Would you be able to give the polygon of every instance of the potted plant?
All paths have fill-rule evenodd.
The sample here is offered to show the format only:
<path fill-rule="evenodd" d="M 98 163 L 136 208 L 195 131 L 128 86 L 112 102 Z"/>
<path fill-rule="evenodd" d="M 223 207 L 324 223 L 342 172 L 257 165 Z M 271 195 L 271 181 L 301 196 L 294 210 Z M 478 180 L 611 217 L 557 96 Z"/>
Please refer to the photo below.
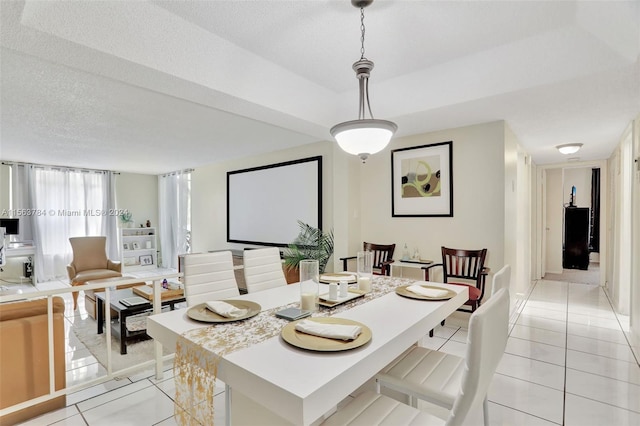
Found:
<path fill-rule="evenodd" d="M 128 211 L 126 211 L 120 214 L 120 220 L 124 228 L 128 228 L 132 227 L 133 221 L 132 217 L 132 213 Z"/>
<path fill-rule="evenodd" d="M 333 231 L 323 233 L 320 229 L 307 224 L 299 220 L 300 232 L 294 241 L 283 252 L 284 264 L 288 277 L 288 282 L 295 277 L 294 283 L 297 279 L 297 274 L 298 266 L 301 260 L 308 259 L 318 260 L 319 266 L 319 272 L 323 273 L 329 260 L 333 253 L 334 247 L 334 242 Z"/>

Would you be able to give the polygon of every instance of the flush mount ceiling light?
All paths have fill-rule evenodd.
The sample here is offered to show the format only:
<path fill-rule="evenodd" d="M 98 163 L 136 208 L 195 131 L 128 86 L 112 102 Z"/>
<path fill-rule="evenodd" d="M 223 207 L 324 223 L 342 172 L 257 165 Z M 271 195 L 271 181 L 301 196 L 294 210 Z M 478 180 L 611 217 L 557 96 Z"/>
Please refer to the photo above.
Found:
<path fill-rule="evenodd" d="M 350 154 L 357 155 L 365 162 L 369 155 L 377 153 L 386 147 L 397 129 L 397 125 L 391 121 L 374 119 L 371 110 L 368 91 L 369 76 L 374 66 L 373 62 L 365 58 L 364 40 L 365 36 L 364 15 L 364 8 L 370 5 L 374 0 L 351 0 L 352 5 L 360 9 L 361 13 L 361 58 L 353 64 L 352 68 L 356 72 L 356 76 L 359 81 L 359 112 L 358 119 L 337 124 L 330 129 L 330 133 L 336 140 L 341 149 Z M 365 118 L 365 110 L 367 110 L 370 118 Z"/>
<path fill-rule="evenodd" d="M 583 144 L 579 143 L 570 143 L 568 144 L 564 144 L 556 146 L 556 147 L 559 151 L 561 153 L 566 155 L 575 153 L 581 148 Z"/>

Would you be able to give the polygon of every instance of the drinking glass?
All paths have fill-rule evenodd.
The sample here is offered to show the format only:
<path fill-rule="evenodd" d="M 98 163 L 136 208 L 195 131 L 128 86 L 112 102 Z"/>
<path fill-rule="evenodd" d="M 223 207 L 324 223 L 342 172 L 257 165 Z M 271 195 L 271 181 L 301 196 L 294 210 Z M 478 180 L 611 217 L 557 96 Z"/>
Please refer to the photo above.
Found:
<path fill-rule="evenodd" d="M 319 262 L 316 260 L 302 260 L 299 264 L 300 296 L 300 309 L 314 312 L 318 310 L 319 306 Z"/>
<path fill-rule="evenodd" d="M 357 265 L 358 285 L 358 289 L 367 293 L 371 292 L 371 287 L 373 275 L 373 252 L 367 251 L 361 251 L 357 253 Z"/>

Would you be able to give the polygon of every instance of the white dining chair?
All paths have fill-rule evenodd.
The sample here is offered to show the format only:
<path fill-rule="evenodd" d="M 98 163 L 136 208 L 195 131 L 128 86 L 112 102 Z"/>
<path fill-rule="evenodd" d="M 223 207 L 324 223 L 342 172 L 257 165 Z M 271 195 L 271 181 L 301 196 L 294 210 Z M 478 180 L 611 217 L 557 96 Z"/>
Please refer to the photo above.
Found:
<path fill-rule="evenodd" d="M 248 294 L 276 287 L 287 285 L 278 248 L 277 247 L 258 249 L 244 250 L 243 258 L 245 282 Z"/>
<path fill-rule="evenodd" d="M 183 267 L 183 280 L 185 292 L 185 298 L 188 306 L 192 306 L 209 301 L 225 299 L 239 296 L 239 290 L 235 278 L 231 251 L 224 251 L 222 252 L 200 254 L 189 254 L 184 256 Z"/>
<path fill-rule="evenodd" d="M 404 404 L 387 396 L 368 391 L 361 394 L 346 405 L 339 409 L 321 424 L 323 426 L 339 426 L 352 425 L 371 426 L 375 425 L 396 426 L 407 425 L 416 426 L 445 425 L 443 420 L 431 414 L 410 406 Z"/>
<path fill-rule="evenodd" d="M 491 294 L 492 296 L 496 293 L 503 288 L 510 289 L 511 268 L 509 264 L 503 266 L 493 277 Z"/>
<path fill-rule="evenodd" d="M 381 386 L 407 394 L 411 405 L 417 406 L 416 398 L 423 400 L 451 411 L 445 425 L 456 425 L 461 424 L 468 412 L 483 400 L 484 420 L 485 426 L 489 425 L 488 412 L 487 391 L 493 375 L 504 352 L 508 336 L 509 298 L 509 289 L 501 289 L 471 315 L 467 340 L 467 350 L 465 358 L 416 346 L 407 351 L 386 367 L 376 377 L 378 394 Z"/>

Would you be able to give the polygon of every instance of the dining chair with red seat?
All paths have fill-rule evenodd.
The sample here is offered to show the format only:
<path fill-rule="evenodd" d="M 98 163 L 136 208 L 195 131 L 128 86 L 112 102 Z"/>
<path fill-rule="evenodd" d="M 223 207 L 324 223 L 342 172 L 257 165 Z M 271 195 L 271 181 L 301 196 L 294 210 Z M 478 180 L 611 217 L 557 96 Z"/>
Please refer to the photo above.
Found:
<path fill-rule="evenodd" d="M 462 307 L 458 309 L 460 311 L 473 313 L 480 305 L 484 296 L 486 278 L 489 271 L 484 265 L 486 259 L 487 249 L 473 250 L 447 248 L 441 246 L 442 258 L 442 263 L 430 265 L 422 268 L 428 273 L 431 268 L 441 266 L 443 271 L 443 282 L 448 284 L 463 285 L 468 287 L 469 298 Z M 433 337 L 433 328 L 429 333 L 429 337 Z M 444 325 L 445 321 L 443 320 L 440 325 Z"/>
<path fill-rule="evenodd" d="M 364 241 L 363 246 L 364 251 L 369 251 L 373 252 L 373 273 L 377 275 L 390 275 L 390 264 L 394 262 L 393 257 L 395 248 L 395 244 L 384 245 L 365 242 Z M 357 256 L 350 256 L 341 258 L 339 259 L 343 261 L 343 271 L 348 271 L 348 261 L 357 258 Z"/>

